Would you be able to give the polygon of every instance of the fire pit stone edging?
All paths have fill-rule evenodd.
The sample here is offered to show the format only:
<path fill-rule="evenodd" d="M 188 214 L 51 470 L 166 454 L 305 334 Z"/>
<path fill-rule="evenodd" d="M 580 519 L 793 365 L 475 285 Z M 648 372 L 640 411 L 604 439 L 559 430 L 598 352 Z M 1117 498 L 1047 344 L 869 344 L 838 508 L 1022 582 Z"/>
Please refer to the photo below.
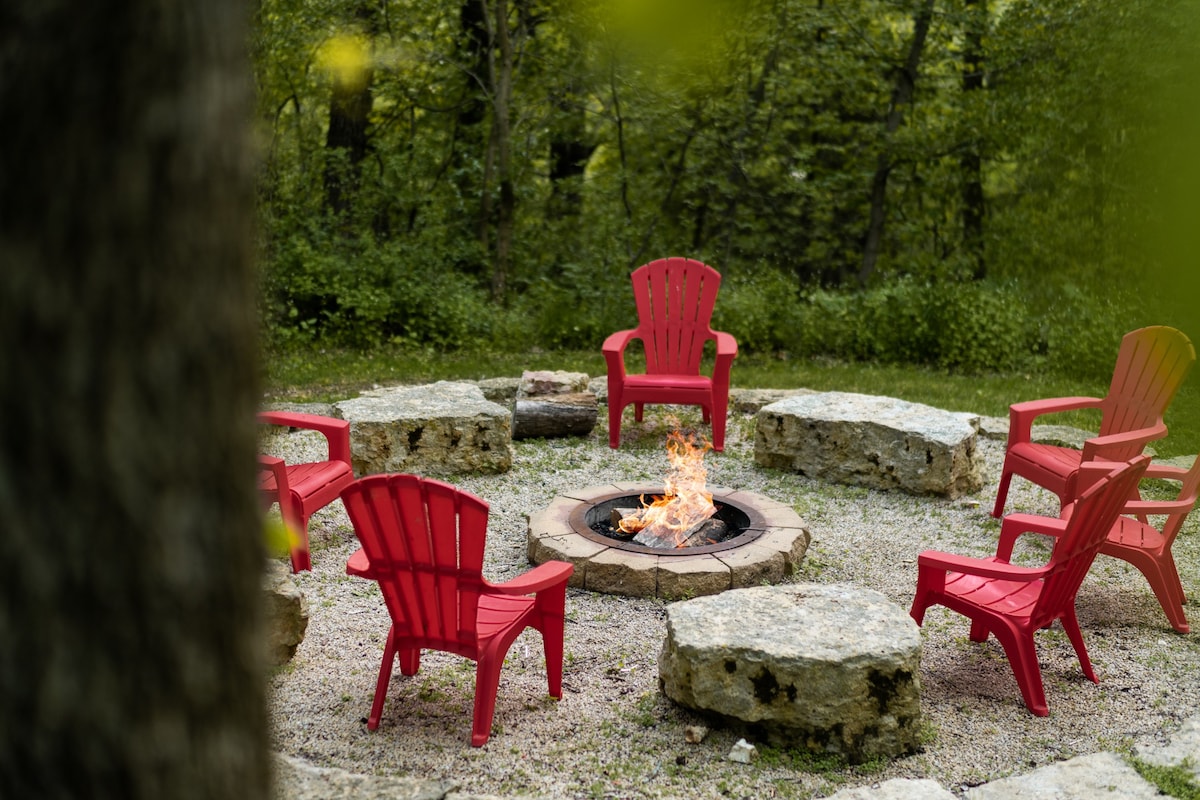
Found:
<path fill-rule="evenodd" d="M 596 592 L 641 597 L 676 599 L 714 594 L 730 589 L 777 582 L 797 570 L 812 537 L 803 521 L 789 506 L 753 492 L 709 486 L 716 502 L 734 505 L 749 515 L 751 524 L 738 537 L 719 545 L 654 552 L 647 548 L 606 540 L 598 534 L 584 535 L 571 525 L 571 516 L 582 506 L 592 506 L 616 494 L 630 495 L 662 493 L 661 485 L 621 482 L 570 490 L 554 498 L 546 508 L 530 514 L 527 532 L 527 556 L 534 565 L 551 560 L 567 561 L 576 567 L 568 585 Z"/>

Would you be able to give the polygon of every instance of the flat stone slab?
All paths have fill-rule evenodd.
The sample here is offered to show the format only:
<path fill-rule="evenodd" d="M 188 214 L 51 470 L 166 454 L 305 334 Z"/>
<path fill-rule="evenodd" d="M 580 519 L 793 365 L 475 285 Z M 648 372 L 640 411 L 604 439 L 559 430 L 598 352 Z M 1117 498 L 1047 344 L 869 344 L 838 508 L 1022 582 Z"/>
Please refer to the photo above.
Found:
<path fill-rule="evenodd" d="M 863 786 L 843 789 L 829 796 L 828 800 L 954 800 L 954 795 L 931 779 L 915 779 L 899 778 L 882 782 L 876 786 Z"/>
<path fill-rule="evenodd" d="M 1114 753 L 1103 752 L 1078 757 L 1036 769 L 1026 774 L 997 780 L 965 790 L 964 797 L 970 800 L 1094 800 L 1101 798 L 1120 798 L 1124 800 L 1149 800 L 1163 797 L 1154 786 L 1140 776 L 1135 769 Z"/>
<path fill-rule="evenodd" d="M 789 397 L 763 407 L 756 416 L 755 459 L 762 466 L 795 471 L 821 480 L 878 489 L 899 489 L 915 494 L 954 497 L 979 491 L 983 483 L 976 455 L 978 415 L 951 412 L 894 398 L 839 392 L 827 392 Z"/>
<path fill-rule="evenodd" d="M 760 731 L 772 744 L 840 755 L 852 762 L 905 755 L 918 749 L 921 728 L 919 672 L 921 649 L 920 631 L 907 612 L 876 591 L 848 585 L 803 583 L 740 589 L 672 604 L 667 609 L 667 634 L 659 659 L 660 688 L 675 703 Z"/>
<path fill-rule="evenodd" d="M 356 475 L 401 472 L 429 475 L 464 473 L 497 473 L 511 469 L 513 454 L 511 442 L 511 411 L 486 399 L 481 389 L 475 384 L 443 381 L 431 385 L 377 389 L 334 404 L 337 415 L 350 422 L 351 460 Z"/>

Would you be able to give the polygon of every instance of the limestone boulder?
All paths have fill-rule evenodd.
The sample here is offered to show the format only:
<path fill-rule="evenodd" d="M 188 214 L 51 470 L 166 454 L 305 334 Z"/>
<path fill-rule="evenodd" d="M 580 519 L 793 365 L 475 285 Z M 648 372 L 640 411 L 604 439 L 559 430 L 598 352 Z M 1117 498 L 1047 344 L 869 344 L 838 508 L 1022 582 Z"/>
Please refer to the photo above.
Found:
<path fill-rule="evenodd" d="M 571 372 L 559 370 L 553 371 L 524 371 L 521 377 L 517 397 L 537 397 L 561 394 L 577 394 L 589 391 L 590 377 L 585 373 Z"/>
<path fill-rule="evenodd" d="M 976 456 L 978 417 L 972 414 L 951 412 L 893 398 L 840 392 L 827 392 L 789 397 L 763 407 L 756 416 L 755 461 L 763 466 L 795 471 L 811 477 L 832 482 L 953 498 L 980 490 L 983 481 Z"/>
<path fill-rule="evenodd" d="M 268 663 L 272 666 L 280 666 L 291 660 L 299 644 L 303 641 L 309 618 L 309 611 L 305 597 L 289 569 L 283 562 L 269 561 L 262 582 L 266 622 L 266 644 Z"/>
<path fill-rule="evenodd" d="M 799 584 L 738 589 L 672 604 L 667 609 L 667 634 L 659 659 L 660 686 L 665 695 L 681 705 L 757 731 L 773 744 L 841 755 L 852 762 L 911 753 L 918 747 L 921 723 L 919 692 L 921 640 L 918 628 L 905 611 L 877 592 L 849 585 Z"/>
<path fill-rule="evenodd" d="M 478 386 L 469 383 L 443 381 L 428 385 L 379 389 L 333 404 L 338 416 L 350 422 L 352 464 L 356 475 L 398 472 L 432 475 L 462 473 L 494 473 L 508 471 L 512 466 L 511 414 L 508 409 L 487 400 Z"/>

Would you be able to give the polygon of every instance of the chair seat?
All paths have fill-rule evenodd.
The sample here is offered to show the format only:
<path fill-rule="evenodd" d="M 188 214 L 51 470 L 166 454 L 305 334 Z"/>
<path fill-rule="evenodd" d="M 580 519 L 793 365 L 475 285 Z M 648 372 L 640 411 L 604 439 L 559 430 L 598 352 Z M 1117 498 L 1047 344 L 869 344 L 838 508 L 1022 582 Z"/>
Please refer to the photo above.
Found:
<path fill-rule="evenodd" d="M 328 486 L 331 490 L 334 498 L 347 483 L 342 479 L 353 474 L 350 466 L 341 461 L 290 465 L 286 467 L 290 490 L 304 496 L 316 495 Z M 264 491 L 276 491 L 275 476 L 270 473 L 263 473 L 259 488 Z"/>
<path fill-rule="evenodd" d="M 948 573 L 946 580 L 946 592 L 967 602 L 976 607 L 987 609 L 1011 618 L 1029 618 L 1041 592 L 1042 586 L 1040 581 L 1015 581 L 987 578 L 959 573 Z M 986 561 L 996 561 L 996 559 L 982 559 Z"/>
<path fill-rule="evenodd" d="M 625 379 L 626 392 L 631 389 L 649 388 L 657 390 L 692 390 L 706 392 L 711 391 L 712 381 L 708 376 L 666 375 L 628 375 Z"/>
<path fill-rule="evenodd" d="M 1160 531 L 1151 525 L 1143 523 L 1133 518 L 1121 516 L 1109 532 L 1106 545 L 1116 545 L 1134 548 L 1140 550 L 1157 552 L 1161 550 L 1165 543 L 1165 538 Z"/>
<path fill-rule="evenodd" d="M 1041 478 L 1033 481 L 1059 495 L 1071 476 L 1077 470 L 1081 462 L 1081 451 L 1059 446 L 1029 442 L 1023 442 L 1012 445 L 1006 454 L 1006 465 L 1010 470 L 1027 478 Z"/>
<path fill-rule="evenodd" d="M 535 599 L 531 596 L 516 596 L 486 593 L 479 596 L 476 625 L 478 636 L 481 641 L 490 639 L 514 628 L 522 629 L 528 625 L 528 619 L 535 611 Z"/>

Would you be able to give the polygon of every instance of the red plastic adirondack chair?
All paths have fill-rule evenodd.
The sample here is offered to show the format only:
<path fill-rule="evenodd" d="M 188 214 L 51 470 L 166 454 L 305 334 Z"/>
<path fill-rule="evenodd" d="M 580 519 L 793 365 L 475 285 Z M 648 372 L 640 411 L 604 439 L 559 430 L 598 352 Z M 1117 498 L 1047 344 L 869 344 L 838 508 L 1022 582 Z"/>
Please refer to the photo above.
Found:
<path fill-rule="evenodd" d="M 511 644 L 527 626 L 542 634 L 550 696 L 561 698 L 565 592 L 574 565 L 551 560 L 505 583 L 491 584 L 481 576 L 489 506 L 481 499 L 442 482 L 401 474 L 362 477 L 341 493 L 362 547 L 349 558 L 347 573 L 378 581 L 391 621 L 367 729 L 378 728 L 394 661 L 398 657 L 402 673 L 411 676 L 418 672 L 421 649 L 433 649 L 458 654 L 477 662 L 472 746 L 485 745 L 490 735 L 501 666 Z"/>
<path fill-rule="evenodd" d="M 1017 514 L 1004 518 L 996 557 L 983 560 L 927 550 L 919 555 L 917 588 L 910 613 L 919 626 L 929 605 L 940 604 L 971 619 L 970 640 L 983 643 L 993 633 L 1004 648 L 1028 710 L 1041 717 L 1049 714 L 1033 634 L 1056 620 L 1061 620 L 1087 678 L 1098 683 L 1086 651 L 1075 610 L 1075 596 L 1108 532 L 1150 461 L 1148 456 L 1138 456 L 1126 463 L 1083 464 L 1081 484 L 1099 471 L 1102 476 L 1081 493 L 1068 520 Z M 1008 564 L 1016 538 L 1027 532 L 1047 534 L 1059 537 L 1047 564 L 1037 569 Z"/>
<path fill-rule="evenodd" d="M 1029 401 L 1010 406 L 1010 427 L 1002 474 L 992 515 L 997 518 L 1002 516 L 1012 476 L 1019 475 L 1057 494 L 1063 507 L 1078 493 L 1072 481 L 1080 464 L 1088 460 L 1125 461 L 1142 452 L 1148 442 L 1161 438 L 1168 432 L 1161 417 L 1196 359 L 1195 351 L 1189 339 L 1180 331 L 1164 326 L 1153 326 L 1132 331 L 1123 337 L 1108 394 L 1104 398 L 1070 397 Z M 1102 415 L 1098 436 L 1086 441 L 1082 450 L 1031 442 L 1031 428 L 1036 417 L 1046 414 L 1079 409 L 1099 409 Z"/>
<path fill-rule="evenodd" d="M 265 509 L 279 502 L 281 515 L 291 534 L 290 556 L 293 572 L 311 569 L 308 535 L 308 521 L 312 514 L 337 499 L 344 488 L 354 481 L 351 464 L 349 422 L 316 415 L 288 412 L 260 412 L 257 416 L 259 423 L 318 431 L 326 437 L 328 444 L 328 459 L 320 462 L 288 465 L 280 458 L 259 454 L 259 491 Z"/>
<path fill-rule="evenodd" d="M 625 406 L 634 404 L 636 421 L 642 421 L 644 403 L 666 403 L 702 406 L 704 422 L 711 422 L 713 450 L 723 450 L 732 360 L 737 355 L 737 342 L 731 334 L 712 330 L 710 323 L 721 278 L 715 269 L 695 260 L 668 257 L 637 268 L 631 276 L 639 320 L 638 328 L 616 332 L 608 337 L 602 347 L 607 364 L 610 447 L 619 448 L 621 418 Z M 645 354 L 646 374 L 626 374 L 624 350 L 636 338 L 641 340 Z M 715 362 L 711 377 L 702 374 L 699 367 L 708 341 L 715 341 Z"/>
<path fill-rule="evenodd" d="M 1190 629 L 1183 609 L 1186 599 L 1172 553 L 1173 543 L 1188 515 L 1196 504 L 1200 481 L 1200 456 L 1189 469 L 1151 463 L 1143 478 L 1176 481 L 1180 483 L 1179 495 L 1173 501 L 1150 501 L 1142 500 L 1127 502 L 1100 549 L 1100 553 L 1123 560 L 1133 565 L 1144 575 L 1173 628 L 1180 633 L 1188 633 Z M 1165 520 L 1161 530 L 1153 525 L 1149 517 L 1165 514 Z"/>

